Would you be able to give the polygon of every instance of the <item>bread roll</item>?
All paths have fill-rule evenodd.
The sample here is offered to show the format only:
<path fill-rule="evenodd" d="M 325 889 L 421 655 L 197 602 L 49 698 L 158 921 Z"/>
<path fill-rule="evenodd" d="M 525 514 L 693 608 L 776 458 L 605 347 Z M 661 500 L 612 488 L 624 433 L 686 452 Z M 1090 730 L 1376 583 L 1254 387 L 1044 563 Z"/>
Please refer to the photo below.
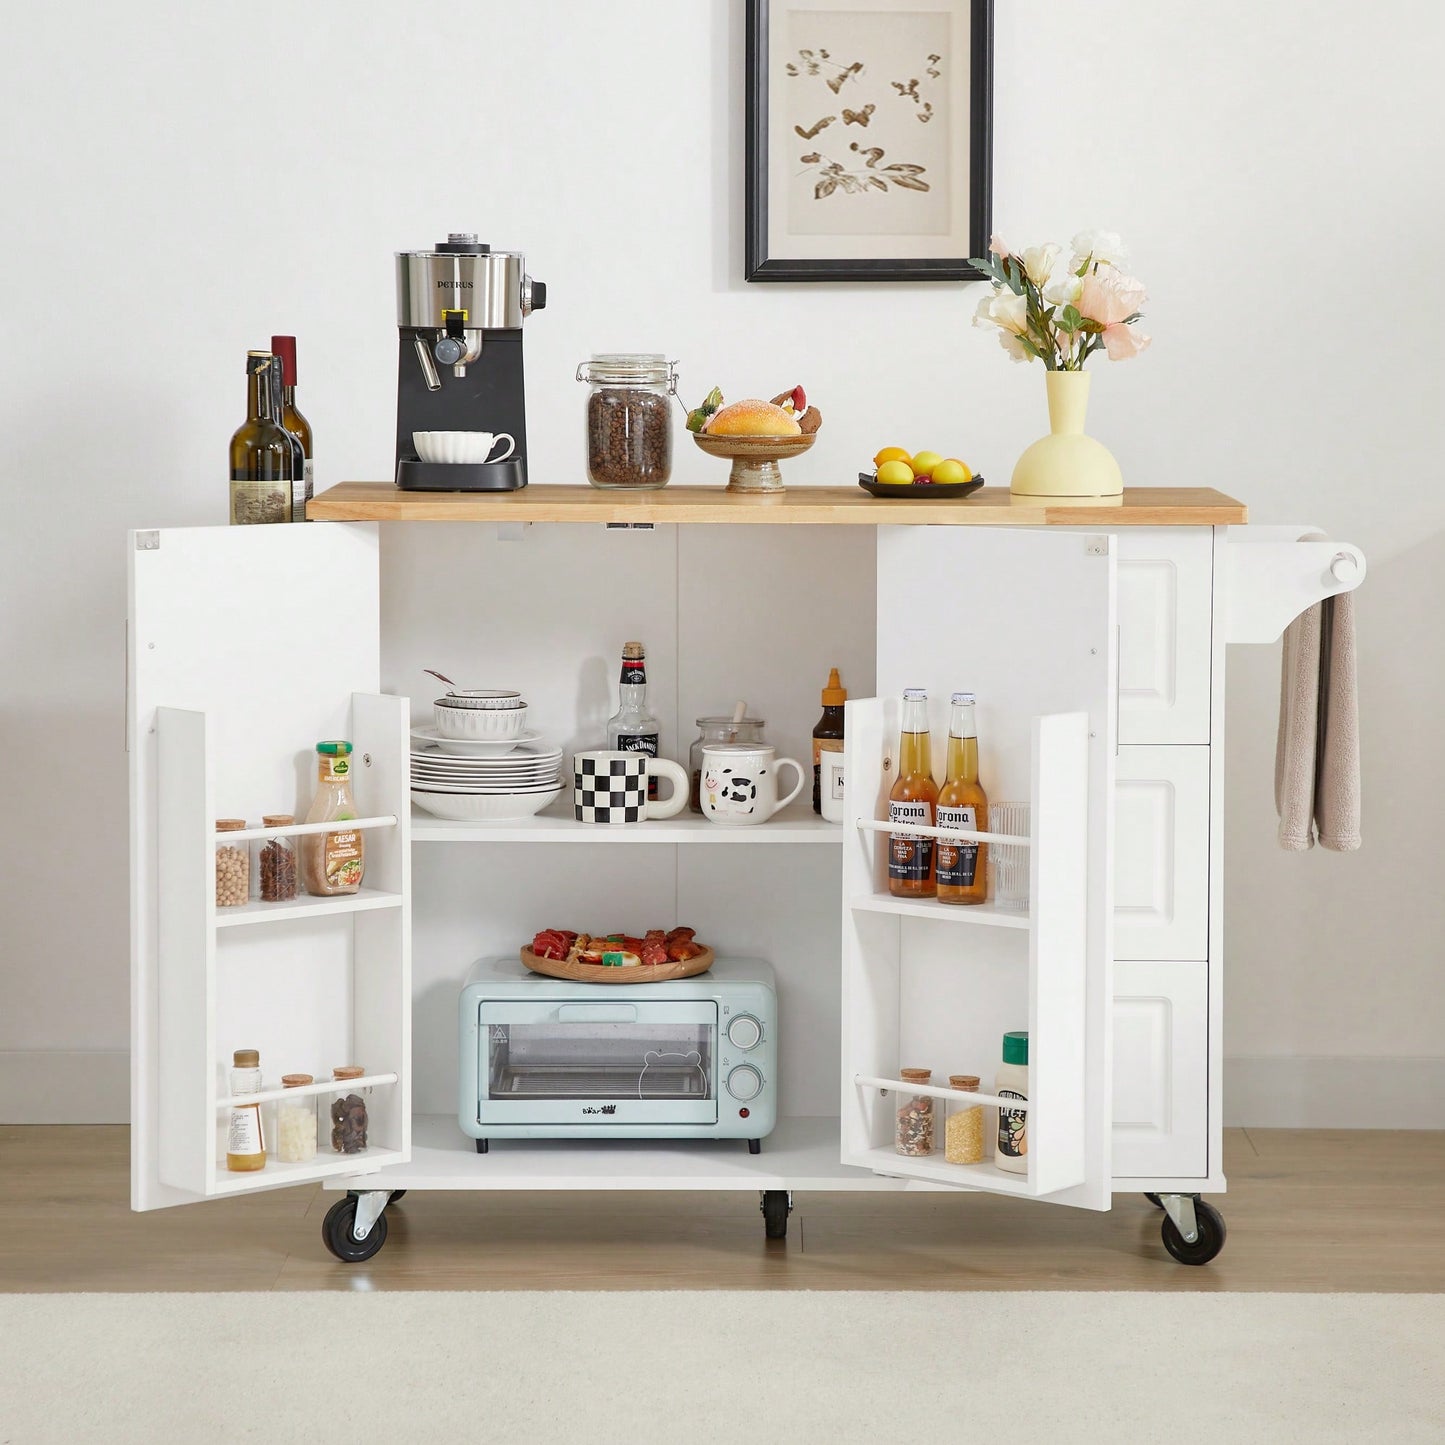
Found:
<path fill-rule="evenodd" d="M 801 429 L 797 420 L 781 407 L 759 399 L 744 399 L 721 408 L 710 417 L 703 428 L 707 434 L 729 436 L 780 437 L 801 435 Z"/>

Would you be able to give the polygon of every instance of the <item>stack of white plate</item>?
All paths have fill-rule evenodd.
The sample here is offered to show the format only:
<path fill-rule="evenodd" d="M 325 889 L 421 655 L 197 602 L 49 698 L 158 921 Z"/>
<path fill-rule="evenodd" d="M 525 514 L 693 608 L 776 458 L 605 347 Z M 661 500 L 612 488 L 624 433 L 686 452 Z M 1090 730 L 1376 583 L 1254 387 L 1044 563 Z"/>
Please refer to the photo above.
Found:
<path fill-rule="evenodd" d="M 422 734 L 431 730 L 418 730 L 414 737 L 411 759 L 412 800 L 436 816 L 460 821 L 521 818 L 534 815 L 554 800 L 562 790 L 559 771 L 563 751 L 539 740 L 520 743 L 501 756 L 478 756 L 446 751 Z"/>

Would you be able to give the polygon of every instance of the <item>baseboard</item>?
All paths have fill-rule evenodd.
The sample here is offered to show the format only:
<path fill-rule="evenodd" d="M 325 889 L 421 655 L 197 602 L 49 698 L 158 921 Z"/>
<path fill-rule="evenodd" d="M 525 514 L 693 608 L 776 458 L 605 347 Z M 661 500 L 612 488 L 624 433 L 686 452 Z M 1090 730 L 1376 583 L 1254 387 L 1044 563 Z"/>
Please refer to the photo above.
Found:
<path fill-rule="evenodd" d="M 1289 1057 L 1261 1056 L 1224 1059 L 1224 1123 L 1226 1127 L 1291 1128 L 1445 1129 L 1445 1057 Z"/>
<path fill-rule="evenodd" d="M 124 1124 L 129 1122 L 130 1084 L 128 1051 L 0 1050 L 0 1124 Z"/>

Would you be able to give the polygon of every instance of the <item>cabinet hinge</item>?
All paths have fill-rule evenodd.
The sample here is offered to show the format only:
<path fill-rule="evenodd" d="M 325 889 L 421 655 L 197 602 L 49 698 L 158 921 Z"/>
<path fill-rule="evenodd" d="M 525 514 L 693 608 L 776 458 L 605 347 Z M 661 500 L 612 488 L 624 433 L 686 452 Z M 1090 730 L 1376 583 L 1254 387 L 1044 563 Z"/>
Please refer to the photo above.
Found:
<path fill-rule="evenodd" d="M 1104 535 L 1092 535 L 1085 538 L 1085 555 L 1090 556 L 1109 556 L 1109 538 Z"/>
<path fill-rule="evenodd" d="M 158 530 L 137 531 L 135 544 L 138 551 L 153 550 L 159 550 L 160 544 L 160 539 Z"/>

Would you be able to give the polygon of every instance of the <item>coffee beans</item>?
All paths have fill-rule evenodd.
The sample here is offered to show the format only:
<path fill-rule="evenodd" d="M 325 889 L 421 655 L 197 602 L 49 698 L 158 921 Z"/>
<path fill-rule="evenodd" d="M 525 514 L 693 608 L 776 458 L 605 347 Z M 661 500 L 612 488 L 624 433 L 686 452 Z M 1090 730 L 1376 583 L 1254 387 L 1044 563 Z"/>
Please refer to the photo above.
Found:
<path fill-rule="evenodd" d="M 670 478 L 672 458 L 672 400 L 664 393 L 636 388 L 600 386 L 589 394 L 587 406 L 587 472 L 593 484 L 603 488 L 654 489 L 666 485 Z"/>

